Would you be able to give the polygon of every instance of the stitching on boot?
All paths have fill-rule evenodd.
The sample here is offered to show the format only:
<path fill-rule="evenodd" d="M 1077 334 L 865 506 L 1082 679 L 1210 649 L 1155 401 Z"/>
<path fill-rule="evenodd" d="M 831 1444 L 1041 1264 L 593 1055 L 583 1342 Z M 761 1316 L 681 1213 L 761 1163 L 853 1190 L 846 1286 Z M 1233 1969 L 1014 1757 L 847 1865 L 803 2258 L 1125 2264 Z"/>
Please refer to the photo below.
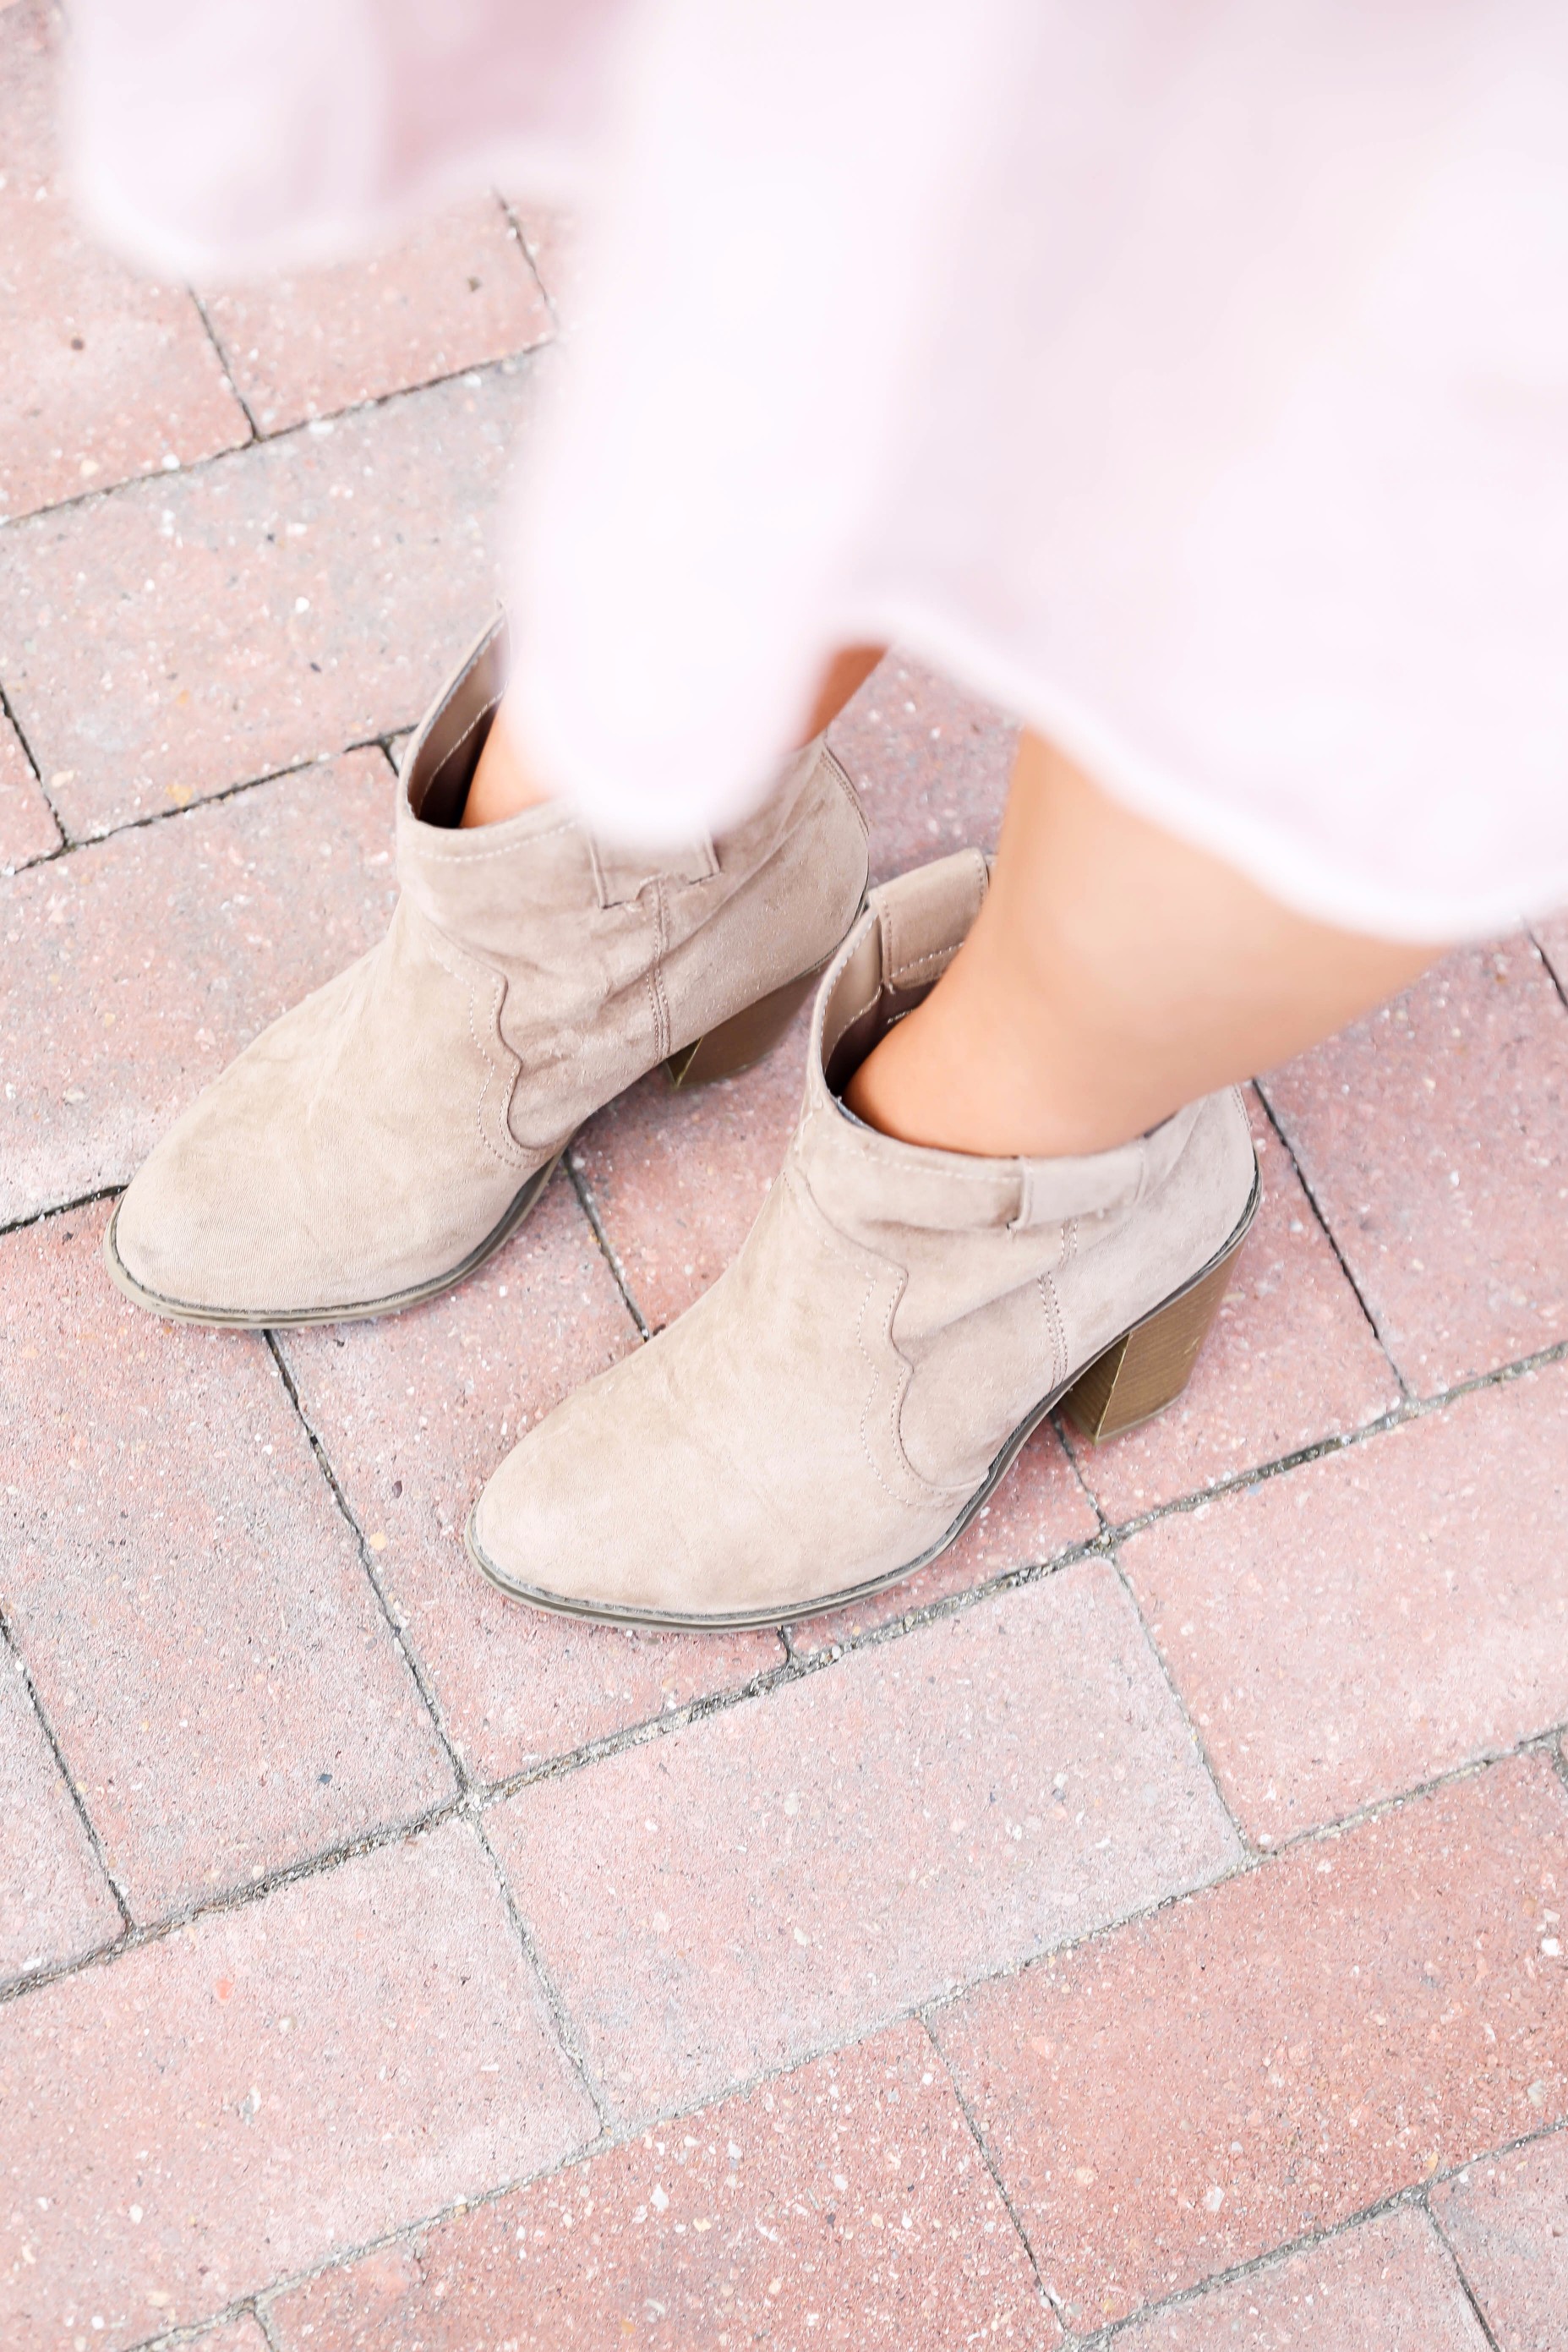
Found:
<path fill-rule="evenodd" d="M 567 816 L 552 825 L 541 828 L 525 837 L 481 850 L 454 852 L 424 847 L 416 843 L 408 844 L 409 854 L 423 863 L 450 863 L 465 866 L 509 856 L 530 848 L 537 843 L 573 830 L 577 821 Z"/>
<path fill-rule="evenodd" d="M 670 1024 L 661 967 L 666 943 L 667 928 L 664 887 L 662 877 L 653 884 L 654 934 L 653 957 L 645 979 L 654 1025 L 655 1062 L 663 1060 L 669 1052 Z"/>
<path fill-rule="evenodd" d="M 842 795 L 847 799 L 862 835 L 862 841 L 869 844 L 869 823 L 852 782 L 842 764 L 828 744 L 824 742 L 821 755 Z"/>
<path fill-rule="evenodd" d="M 936 1486 L 922 1477 L 906 1457 L 899 1428 L 899 1408 L 909 1381 L 893 1384 L 886 1430 L 894 1459 L 916 1487 L 919 1500 L 913 1503 L 907 1495 L 899 1495 L 886 1479 L 869 1444 L 867 1424 L 882 1376 L 865 1347 L 863 1333 L 865 1316 L 875 1292 L 877 1277 L 873 1272 L 868 1282 L 856 1323 L 856 1344 L 867 1369 L 871 1383 L 862 1407 L 859 1433 L 862 1454 L 877 1483 L 894 1503 L 903 1508 L 916 1508 L 931 1496 L 945 1496 L 956 1490 Z M 898 1301 L 896 1295 L 888 1309 L 881 1336 L 897 1356 L 890 1328 Z M 899 1358 L 913 1377 L 906 1359 Z"/>
<path fill-rule="evenodd" d="M 1048 1388 L 1053 1388 L 1065 1377 L 1067 1367 L 1067 1352 L 1059 1299 L 1053 1277 L 1047 1269 L 1038 1276 L 1038 1286 L 1051 1329 L 1052 1349 L 1052 1368 Z"/>
<path fill-rule="evenodd" d="M 474 1008 L 476 987 L 472 972 L 467 974 L 446 961 L 432 938 L 426 941 L 434 960 L 464 989 L 468 1032 L 486 1072 L 476 1107 L 476 1124 L 481 1148 L 504 1166 L 514 1168 L 523 1164 L 529 1156 L 511 1139 L 506 1117 L 521 1066 L 499 1034 L 499 1014 L 506 990 L 505 979 L 491 974 L 496 988 L 491 1011 L 498 1042 L 512 1062 L 513 1069 L 507 1104 L 502 1107 L 502 1129 L 508 1136 L 509 1150 L 501 1150 L 486 1133 L 484 1121 L 484 1104 L 497 1073 L 494 1056 L 480 1037 L 475 1025 Z"/>

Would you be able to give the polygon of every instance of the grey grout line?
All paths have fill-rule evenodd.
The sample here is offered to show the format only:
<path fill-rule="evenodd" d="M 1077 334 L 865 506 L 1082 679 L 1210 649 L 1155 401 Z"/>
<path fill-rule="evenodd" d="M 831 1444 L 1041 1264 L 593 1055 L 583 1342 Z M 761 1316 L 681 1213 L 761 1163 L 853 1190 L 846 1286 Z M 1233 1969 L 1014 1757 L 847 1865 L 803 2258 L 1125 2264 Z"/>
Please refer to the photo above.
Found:
<path fill-rule="evenodd" d="M 124 1188 L 121 1183 L 114 1182 L 47 1206 L 31 1211 L 0 1224 L 0 1240 L 57 1217 L 63 1217 L 118 1197 Z"/>
<path fill-rule="evenodd" d="M 1151 1624 L 1146 1618 L 1116 1550 L 1113 1548 L 1106 1553 L 1113 1574 L 1126 1598 L 1142 1633 L 1155 1672 L 1165 1685 L 1177 1715 L 1186 1731 L 1222 1814 L 1230 1826 L 1242 1853 L 1254 1857 L 1260 1851 L 1226 1796 L 1207 1743 L 1191 1712 Z"/>
<path fill-rule="evenodd" d="M 1476 2321 L 1488 2352 L 1502 2352 L 1499 2341 L 1484 2308 L 1464 2269 L 1457 2250 L 1431 2210 L 1427 2197 L 1424 2194 L 1421 2202 L 1441 2258 L 1446 2259 L 1460 2294 Z"/>
<path fill-rule="evenodd" d="M 982 2163 L 992 2180 L 1027 2259 L 1040 2296 L 1066 2332 L 1067 2323 L 1064 2307 L 1043 2273 L 1032 2244 L 982 2128 L 925 2011 L 920 2011 L 919 2020 L 936 2060 L 950 2087 Z"/>
<path fill-rule="evenodd" d="M 131 1931 L 135 1925 L 125 1891 L 112 1869 L 96 1825 L 68 1762 L 31 1671 L 5 1612 L 0 1605 L 0 1671 L 9 1671 L 20 1680 L 61 1780 L 83 1829 L 91 1852 L 120 1916 L 122 1932 Z"/>
<path fill-rule="evenodd" d="M 246 447 L 260 442 L 264 437 L 247 400 L 241 392 L 235 378 L 232 365 L 221 338 L 214 325 L 204 299 L 193 287 L 187 286 L 185 291 L 196 311 L 207 338 L 219 362 L 225 388 L 233 397 L 244 418 L 249 432 L 249 441 L 237 446 Z M 234 449 L 220 454 L 234 455 Z"/>
<path fill-rule="evenodd" d="M 1268 1093 L 1263 1076 L 1252 1081 L 1268 1120 L 1299 1182 L 1323 1234 L 1401 1392 L 1406 1401 L 1413 1401 L 1415 1393 L 1397 1363 L 1360 1284 L 1353 1271 L 1313 1186 Z"/>
<path fill-rule="evenodd" d="M 491 191 L 517 245 L 524 263 L 534 281 L 554 326 L 556 336 L 562 332 L 562 320 L 555 300 L 540 272 L 516 209 L 499 191 Z M 531 352 L 544 347 L 542 343 L 526 347 Z"/>
<path fill-rule="evenodd" d="M 613 2133 L 616 2120 L 613 2107 L 587 2053 L 577 2023 L 551 1972 L 477 1811 L 473 1816 L 474 1831 L 491 1865 L 504 1906 L 522 1950 L 541 1991 L 560 2049 L 573 2071 L 598 2119 L 601 2143 L 608 2144 Z"/>
<path fill-rule="evenodd" d="M 1564 967 L 1563 974 L 1560 976 L 1555 964 L 1534 930 L 1530 930 L 1526 935 L 1544 968 L 1547 977 L 1564 1006 L 1568 1011 L 1568 966 Z"/>
<path fill-rule="evenodd" d="M 0 711 L 14 731 L 58 837 L 57 850 L 43 852 L 3 871 L 6 876 L 23 871 L 57 855 L 68 845 L 68 837 L 52 797 L 45 782 L 40 764 L 4 685 L 0 683 Z"/>
<path fill-rule="evenodd" d="M 271 2320 L 270 2315 L 263 2306 L 258 2295 L 248 2305 L 248 2315 L 252 2317 L 271 2352 L 284 2352 L 284 2348 Z"/>
<path fill-rule="evenodd" d="M 564 1164 L 572 1185 L 624 1303 L 643 1341 L 646 1342 L 653 1333 L 632 1290 L 622 1263 L 611 1240 L 600 1208 L 583 1171 L 574 1143 L 566 1148 Z"/>
<path fill-rule="evenodd" d="M 262 1334 L 286 1393 L 309 1445 L 318 1468 L 354 1539 L 361 1565 L 398 1651 L 429 1717 L 454 1780 L 459 1800 L 468 1798 L 475 1784 L 460 1749 L 451 1735 L 431 1680 L 378 1572 L 365 1535 L 319 1435 L 304 1405 L 292 1370 L 276 1330 L 268 1329 Z"/>

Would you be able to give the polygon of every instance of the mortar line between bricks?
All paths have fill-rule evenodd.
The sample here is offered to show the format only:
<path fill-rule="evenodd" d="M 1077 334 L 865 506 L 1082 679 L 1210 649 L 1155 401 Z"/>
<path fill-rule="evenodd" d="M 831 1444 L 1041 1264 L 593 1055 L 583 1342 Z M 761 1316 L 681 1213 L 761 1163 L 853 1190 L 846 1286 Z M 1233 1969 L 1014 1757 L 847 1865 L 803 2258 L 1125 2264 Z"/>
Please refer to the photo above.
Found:
<path fill-rule="evenodd" d="M 1154 1631 L 1146 1618 L 1113 1546 L 1107 1554 L 1112 1569 L 1141 1629 L 1155 1670 L 1166 1685 L 1178 1716 L 1187 1732 L 1219 1808 L 1243 1852 L 1251 1854 L 1259 1851 L 1226 1796 L 1207 1743 L 1190 1711 Z"/>
<path fill-rule="evenodd" d="M 285 2352 L 282 2343 L 273 2326 L 269 2313 L 263 2308 L 258 2294 L 249 2302 L 248 2311 L 270 2352 Z"/>
<path fill-rule="evenodd" d="M 64 1216 L 119 1197 L 124 1187 L 117 1183 L 101 1187 L 61 1202 L 33 1211 L 0 1224 L 0 1240 L 57 1216 Z"/>
<path fill-rule="evenodd" d="M 455 368 L 410 386 L 397 387 L 317 416 L 306 417 L 250 441 L 210 453 L 172 468 L 156 469 L 130 476 L 121 481 L 74 493 L 69 497 L 0 518 L 0 547 L 6 533 L 91 505 L 116 499 L 157 483 L 166 492 L 173 480 L 202 476 L 214 467 L 282 445 L 320 427 L 332 427 L 401 403 L 420 400 L 424 394 L 468 378 L 517 373 L 550 344 L 551 337 L 469 366 Z"/>
<path fill-rule="evenodd" d="M 1428 2194 L 1424 2193 L 1419 2200 L 1429 2228 L 1439 2250 L 1439 2259 L 1446 2259 L 1459 2290 L 1476 2321 L 1488 2352 L 1502 2352 L 1480 2300 L 1465 2272 L 1457 2249 L 1448 2238 L 1437 2217 L 1431 2210 Z"/>
<path fill-rule="evenodd" d="M 591 2106 L 599 2125 L 599 2141 L 607 2143 L 613 2127 L 614 2111 L 585 2049 L 576 2021 L 545 1959 L 478 1812 L 472 1815 L 475 1832 L 490 1863 L 503 1906 L 545 2001 L 559 2046 L 568 2061 Z"/>
<path fill-rule="evenodd" d="M 45 782 L 39 762 L 4 685 L 0 683 L 0 711 L 14 731 L 58 837 L 59 848 L 66 846 L 68 837 L 52 797 Z M 40 853 L 38 857 L 27 859 L 9 871 L 17 872 L 57 854 L 57 850 Z"/>
<path fill-rule="evenodd" d="M 1411 1401 L 1416 1394 L 1396 1360 L 1334 1233 L 1324 1210 L 1260 1077 L 1255 1077 L 1253 1084 L 1267 1118 L 1327 1242 L 1405 1400 Z"/>
<path fill-rule="evenodd" d="M 87 1838 L 89 1845 L 120 1917 L 122 1935 L 135 1926 L 126 1895 L 110 1864 L 99 1833 L 69 1768 L 30 1668 L 4 1609 L 0 1605 L 0 1665 L 9 1660 L 9 1669 L 21 1681 L 37 1720 Z M 111 1948 L 118 1948 L 120 1938 L 114 1938 Z"/>
<path fill-rule="evenodd" d="M 324 1444 L 305 1408 L 277 1332 L 269 1328 L 262 1334 L 287 1395 L 311 1449 L 314 1459 L 355 1542 L 361 1563 L 400 1655 L 431 1720 L 461 1800 L 470 1797 L 474 1785 L 464 1759 L 449 1733 L 436 1694 L 405 1627 L 401 1624 L 375 1566 L 365 1535 L 328 1454 Z"/>
<path fill-rule="evenodd" d="M 497 203 L 519 247 L 524 261 L 544 302 L 558 334 L 561 331 L 561 319 L 554 299 L 539 271 L 516 211 L 500 191 L 493 190 Z M 530 346 L 529 349 L 538 349 L 543 346 Z"/>
<path fill-rule="evenodd" d="M 619 1291 L 643 1341 L 646 1342 L 653 1334 L 631 1288 L 622 1263 L 612 1242 L 597 1202 L 576 1151 L 575 1139 L 563 1155 L 568 1175 Z"/>
<path fill-rule="evenodd" d="M 1531 943 L 1544 967 L 1548 979 L 1563 1004 L 1568 1011 L 1568 980 L 1560 978 L 1555 964 L 1535 932 L 1531 930 L 1527 933 Z"/>
<path fill-rule="evenodd" d="M 238 446 L 248 446 L 260 441 L 263 436 L 248 402 L 239 389 L 231 362 L 219 335 L 214 325 L 204 299 L 193 287 L 187 286 L 184 290 L 194 308 L 209 341 L 219 362 L 225 384 L 244 416 L 249 434 L 249 442 Z M 233 455 L 233 449 L 221 454 Z"/>
<path fill-rule="evenodd" d="M 947 2056 L 936 2038 L 924 2011 L 918 2020 L 933 2054 L 951 2089 L 981 2161 L 991 2179 L 1025 2254 L 1040 2296 L 1065 2332 L 1069 2332 L 1064 2306 L 1044 2276 L 1032 2245 L 984 2133 Z"/>

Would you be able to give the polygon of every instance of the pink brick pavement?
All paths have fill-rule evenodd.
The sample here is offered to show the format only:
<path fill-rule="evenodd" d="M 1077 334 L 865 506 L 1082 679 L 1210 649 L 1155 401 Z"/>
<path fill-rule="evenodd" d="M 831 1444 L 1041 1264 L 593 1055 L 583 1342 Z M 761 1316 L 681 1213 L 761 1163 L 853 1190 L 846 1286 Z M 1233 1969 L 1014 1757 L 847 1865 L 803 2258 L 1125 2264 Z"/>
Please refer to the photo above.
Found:
<path fill-rule="evenodd" d="M 1399 1005 L 1260 1082 L 1265 1209 L 1190 1391 L 1162 1421 L 1098 1451 L 1045 1426 L 953 1555 L 863 1608 L 744 1637 L 631 1636 L 514 1609 L 468 1570 L 458 1537 L 472 1493 L 520 1429 L 716 1278 L 758 1209 L 800 1100 L 801 1028 L 758 1070 L 690 1097 L 653 1076 L 590 1125 L 535 1216 L 472 1283 L 398 1320 L 262 1338 L 161 1326 L 106 1287 L 96 1253 L 110 1199 L 181 1107 L 267 1020 L 376 939 L 392 902 L 392 772 L 383 754 L 490 604 L 507 452 L 528 428 L 539 344 L 573 323 L 570 224 L 480 194 L 369 258 L 244 292 L 152 288 L 83 244 L 54 178 L 54 18 L 24 0 L 0 14 L 0 2341 L 23 2352 L 196 2341 L 211 2352 L 439 2352 L 562 2344 L 1084 2347 L 1113 2318 L 1129 2352 L 1331 2344 L 1334 2352 L 1552 2352 L 1568 2340 L 1568 1934 L 1563 1223 L 1568 921 L 1453 958 Z M 997 831 L 1014 736 L 1007 719 L 895 651 L 832 730 L 868 810 L 877 876 Z"/>

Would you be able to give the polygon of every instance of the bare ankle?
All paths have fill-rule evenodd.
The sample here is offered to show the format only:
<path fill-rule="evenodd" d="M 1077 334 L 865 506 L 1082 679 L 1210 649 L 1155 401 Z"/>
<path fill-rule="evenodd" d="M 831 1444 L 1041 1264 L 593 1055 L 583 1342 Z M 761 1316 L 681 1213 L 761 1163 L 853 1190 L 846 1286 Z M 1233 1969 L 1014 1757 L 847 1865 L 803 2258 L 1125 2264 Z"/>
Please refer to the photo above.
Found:
<path fill-rule="evenodd" d="M 518 746 L 516 720 L 508 722 L 505 701 L 494 719 L 478 758 L 460 819 L 461 827 L 467 828 L 500 822 L 550 799 L 550 791 L 538 780 Z"/>

